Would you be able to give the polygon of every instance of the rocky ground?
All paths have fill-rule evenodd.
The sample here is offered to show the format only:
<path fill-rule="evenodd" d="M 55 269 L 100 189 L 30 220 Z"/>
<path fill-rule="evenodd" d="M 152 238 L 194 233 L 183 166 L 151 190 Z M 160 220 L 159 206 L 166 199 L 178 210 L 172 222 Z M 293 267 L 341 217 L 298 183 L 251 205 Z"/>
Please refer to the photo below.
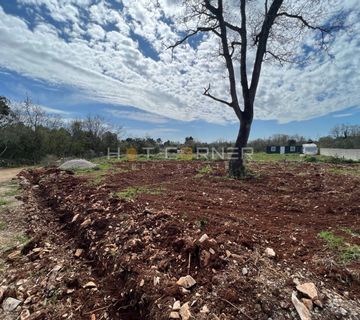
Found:
<path fill-rule="evenodd" d="M 360 194 L 358 176 L 346 173 L 359 168 L 307 163 L 264 163 L 250 165 L 256 176 L 248 180 L 238 181 L 226 178 L 224 164 L 215 162 L 160 161 L 156 162 L 119 162 L 105 171 L 97 170 L 79 175 L 53 168 L 25 171 L 20 174 L 20 183 L 23 189 L 22 221 L 26 223 L 27 241 L 15 244 L 2 252 L 3 262 L 0 295 L 2 306 L 1 316 L 5 319 L 200 319 L 360 319 L 359 257 L 356 250 L 360 244 Z"/>

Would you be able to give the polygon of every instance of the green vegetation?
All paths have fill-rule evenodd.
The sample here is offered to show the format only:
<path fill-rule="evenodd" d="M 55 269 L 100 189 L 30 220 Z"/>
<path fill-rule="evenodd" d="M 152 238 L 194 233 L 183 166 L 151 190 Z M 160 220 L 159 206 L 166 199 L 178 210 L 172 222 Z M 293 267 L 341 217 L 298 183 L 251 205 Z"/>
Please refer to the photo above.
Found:
<path fill-rule="evenodd" d="M 119 192 L 114 193 L 114 196 L 121 198 L 123 198 L 129 200 L 136 198 L 137 195 L 142 194 L 148 194 L 157 195 L 162 193 L 163 189 L 160 187 L 141 186 L 143 187 L 129 187 Z"/>
<path fill-rule="evenodd" d="M 7 226 L 6 223 L 0 220 L 0 231 L 1 231 L 5 230 Z"/>
<path fill-rule="evenodd" d="M 360 246 L 353 244 L 346 243 L 344 238 L 339 236 L 334 235 L 333 231 L 322 231 L 317 235 L 326 242 L 327 247 L 333 251 L 336 255 L 343 263 L 347 263 L 356 260 L 360 259 Z"/>
<path fill-rule="evenodd" d="M 101 184 L 102 183 L 104 178 L 109 171 L 113 166 L 113 164 L 109 162 L 104 162 L 94 161 L 97 165 L 98 166 L 90 169 L 82 169 L 74 170 L 74 171 L 78 176 L 82 176 L 87 177 L 88 181 L 89 184 L 93 186 L 97 186 Z"/>
<path fill-rule="evenodd" d="M 18 246 L 19 245 L 23 245 L 30 241 L 31 239 L 31 238 L 24 234 L 18 234 L 15 238 L 15 240 Z"/>
<path fill-rule="evenodd" d="M 305 156 L 304 161 L 309 162 L 319 162 L 337 164 L 349 164 L 356 163 L 358 162 L 350 159 L 345 159 L 336 157 L 328 156 L 323 156 L 319 155 L 317 156 L 312 156 L 306 157 Z"/>
<path fill-rule="evenodd" d="M 59 118 L 53 115 L 47 113 L 41 108 L 33 104 L 31 100 L 27 97 L 21 106 L 13 106 L 9 100 L 0 97 L 0 99 L 6 110 L 0 114 L 1 118 L 0 127 L 0 150 L 1 156 L 0 166 L 10 166 L 40 163 L 44 158 L 44 164 L 54 164 L 59 157 L 64 158 L 72 156 L 88 158 L 92 158 L 101 154 L 105 153 L 108 147 L 115 149 L 118 145 L 119 141 L 117 133 L 109 131 L 108 127 L 103 119 L 98 116 L 89 116 L 82 120 L 74 120 L 69 125 L 65 123 Z"/>
<path fill-rule="evenodd" d="M 347 175 L 360 177 L 360 166 L 350 166 L 352 167 L 342 168 L 333 168 L 329 169 L 330 172 L 336 174 L 343 175 Z"/>
<path fill-rule="evenodd" d="M 211 174 L 213 171 L 212 167 L 209 165 L 204 166 L 206 167 L 201 168 L 198 172 L 195 177 L 200 178 L 198 177 L 203 177 L 205 175 Z"/>
<path fill-rule="evenodd" d="M 341 228 L 341 230 L 342 231 L 347 234 L 353 237 L 360 237 L 360 233 L 349 228 L 345 227 Z"/>
<path fill-rule="evenodd" d="M 7 205 L 9 202 L 3 199 L 0 199 L 0 207 L 3 206 Z"/>
<path fill-rule="evenodd" d="M 341 259 L 346 262 L 350 261 L 359 260 L 360 258 L 360 246 L 356 245 L 351 245 L 345 248 L 344 249 L 341 254 Z"/>
<path fill-rule="evenodd" d="M 20 245 L 24 245 L 30 241 L 32 239 L 22 233 L 20 233 L 7 239 L 7 241 L 4 245 L 0 247 L 0 252 L 4 252 L 11 249 L 16 247 Z"/>
<path fill-rule="evenodd" d="M 9 186 L 10 188 L 11 189 L 3 193 L 3 196 L 6 197 L 13 197 L 20 194 L 20 189 L 19 191 L 18 186 Z"/>
<path fill-rule="evenodd" d="M 342 237 L 336 236 L 334 235 L 332 231 L 322 231 L 319 233 L 319 237 L 323 239 L 326 243 L 329 248 L 334 250 L 339 248 L 340 247 L 344 246 L 344 240 Z"/>
<path fill-rule="evenodd" d="M 302 160 L 302 159 L 299 154 L 268 154 L 264 152 L 256 152 L 258 153 L 254 153 L 251 160 L 263 162 L 264 161 L 268 162 L 269 161 L 298 161 Z"/>

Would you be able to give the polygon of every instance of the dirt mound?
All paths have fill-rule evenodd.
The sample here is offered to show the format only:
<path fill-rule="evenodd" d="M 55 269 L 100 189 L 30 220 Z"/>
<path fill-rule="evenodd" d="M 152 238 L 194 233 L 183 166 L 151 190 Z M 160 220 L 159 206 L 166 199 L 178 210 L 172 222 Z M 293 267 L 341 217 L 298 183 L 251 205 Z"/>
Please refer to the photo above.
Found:
<path fill-rule="evenodd" d="M 87 169 L 91 169 L 96 167 L 96 164 L 94 164 L 86 160 L 82 159 L 74 159 L 64 162 L 63 164 L 59 166 L 59 169 L 66 170 L 72 170 Z"/>
<path fill-rule="evenodd" d="M 31 303 L 31 313 L 42 312 L 46 315 L 44 319 L 61 319 L 66 313 L 69 319 L 167 319 L 171 318 L 192 319 L 296 319 L 296 313 L 291 301 L 291 296 L 298 283 L 313 282 L 319 292 L 318 301 L 313 307 L 313 319 L 358 319 L 359 309 L 356 281 L 338 283 L 330 278 L 323 278 L 319 270 L 312 267 L 310 253 L 298 243 L 306 240 L 314 249 L 318 245 L 313 238 L 302 240 L 299 223 L 297 232 L 286 235 L 299 238 L 282 243 L 288 229 L 284 225 L 282 233 L 277 233 L 278 218 L 271 224 L 270 214 L 275 208 L 277 217 L 281 214 L 282 200 L 289 205 L 288 199 L 281 194 L 295 188 L 294 181 L 303 182 L 315 176 L 313 171 L 307 177 L 292 175 L 292 182 L 284 185 L 280 173 L 272 178 L 271 189 L 263 186 L 271 183 L 266 177 L 244 182 L 223 180 L 221 169 L 214 167 L 212 177 L 196 177 L 202 164 L 164 162 L 155 164 L 132 163 L 119 164 L 122 168 L 121 174 L 108 176 L 104 183 L 96 187 L 89 185 L 85 180 L 58 169 L 36 170 L 22 173 L 31 234 L 38 235 L 13 263 L 22 271 L 43 270 L 39 276 L 39 285 L 21 282 L 24 300 L 33 295 L 35 302 Z M 163 194 L 145 193 L 126 200 L 115 196 L 115 192 L 130 186 L 148 185 L 152 189 L 158 181 L 162 183 Z M 268 202 L 247 203 L 249 196 L 256 197 L 255 188 L 264 190 L 259 196 L 267 198 Z M 63 309 L 53 304 L 43 304 L 43 298 L 62 300 Z M 260 206 L 267 209 L 261 213 L 267 218 L 261 221 L 257 215 L 249 216 L 252 211 L 261 211 Z M 291 249 L 300 247 L 303 253 L 293 256 Z M 342 295 L 332 290 L 334 286 L 343 287 Z M 270 196 L 270 190 L 276 194 L 278 202 L 274 203 Z M 269 254 L 268 246 L 274 249 L 275 257 Z M 11 283 L 19 281 L 18 272 Z M 296 208 L 303 211 L 300 201 Z M 283 211 L 294 210 L 283 206 Z M 151 170 L 151 166 L 157 166 L 158 170 Z M 246 206 L 245 216 L 240 215 Z M 299 299 L 304 297 L 298 292 Z M 337 217 L 333 211 L 333 220 Z"/>

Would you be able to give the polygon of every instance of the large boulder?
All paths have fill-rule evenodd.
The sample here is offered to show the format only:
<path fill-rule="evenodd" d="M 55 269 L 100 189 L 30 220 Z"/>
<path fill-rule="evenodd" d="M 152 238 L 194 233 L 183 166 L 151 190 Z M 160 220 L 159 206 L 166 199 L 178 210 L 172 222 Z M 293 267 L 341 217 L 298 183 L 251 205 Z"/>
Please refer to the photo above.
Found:
<path fill-rule="evenodd" d="M 94 164 L 86 160 L 82 159 L 74 159 L 65 162 L 60 166 L 59 167 L 60 169 L 65 170 L 72 170 L 87 169 L 91 169 L 96 167 L 96 164 Z"/>

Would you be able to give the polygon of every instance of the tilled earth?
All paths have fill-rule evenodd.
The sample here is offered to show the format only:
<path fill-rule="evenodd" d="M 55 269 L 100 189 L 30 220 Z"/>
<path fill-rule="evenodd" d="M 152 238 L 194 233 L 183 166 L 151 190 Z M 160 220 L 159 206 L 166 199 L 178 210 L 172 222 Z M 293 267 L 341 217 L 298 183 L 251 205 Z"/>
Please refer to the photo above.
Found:
<path fill-rule="evenodd" d="M 6 296 L 14 296 L 23 303 L 14 312 L 14 319 L 22 312 L 23 319 L 167 319 L 171 316 L 180 319 L 299 319 L 290 299 L 297 283 L 313 282 L 317 286 L 318 298 L 311 311 L 313 319 L 360 319 L 360 259 L 344 261 L 318 236 L 321 231 L 330 231 L 344 239 L 346 245 L 360 245 L 360 178 L 331 172 L 340 166 L 299 162 L 254 163 L 250 166 L 255 175 L 251 178 L 239 181 L 227 178 L 225 164 L 221 162 L 187 161 L 145 161 L 141 162 L 118 162 L 101 181 L 95 184 L 89 178 L 53 168 L 24 171 L 19 175 L 24 189 L 23 199 L 31 241 L 12 252 L 7 252 L 10 265 L 2 285 L 6 285 Z M 176 283 L 179 278 L 190 274 L 197 283 L 186 290 Z M 266 248 L 272 248 L 277 255 L 271 258 L 265 254 Z M 172 309 L 175 301 L 180 301 L 180 313 Z M 119 197 L 130 190 L 138 190 L 126 198 Z"/>

